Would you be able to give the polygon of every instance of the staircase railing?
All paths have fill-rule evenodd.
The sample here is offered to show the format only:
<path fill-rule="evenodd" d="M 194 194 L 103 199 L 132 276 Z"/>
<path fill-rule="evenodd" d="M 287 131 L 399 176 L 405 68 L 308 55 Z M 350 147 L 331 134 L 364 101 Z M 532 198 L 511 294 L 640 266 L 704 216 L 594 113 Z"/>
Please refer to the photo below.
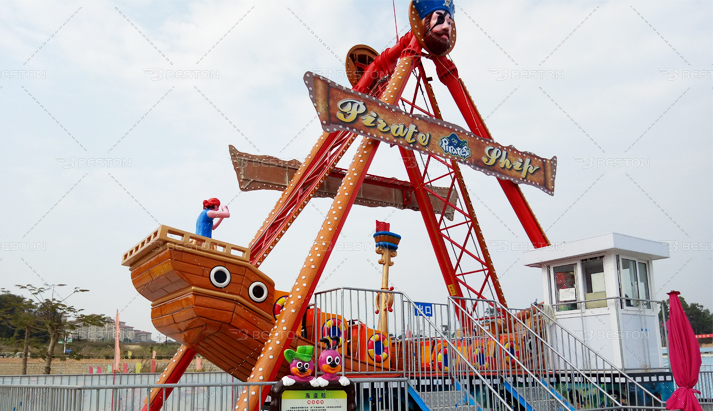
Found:
<path fill-rule="evenodd" d="M 454 318 L 461 326 L 455 344 L 473 353 L 475 364 L 485 369 L 489 369 L 502 380 L 514 399 L 526 408 L 538 410 L 601 409 L 619 409 L 623 405 L 598 386 L 590 381 L 585 374 L 567 361 L 543 340 L 530 328 L 497 303 L 493 301 L 450 298 Z M 576 383 L 586 389 L 586 398 L 571 398 L 558 392 L 557 385 L 563 378 L 566 383 Z M 559 375 L 551 365 L 556 357 L 562 359 L 569 366 L 563 370 L 565 375 Z M 528 342 L 536 342 L 525 347 Z"/>
<path fill-rule="evenodd" d="M 665 410 L 665 402 L 653 394 L 623 370 L 616 366 L 596 350 L 591 347 L 582 339 L 562 326 L 540 306 L 533 304 L 530 308 L 521 312 L 527 311 L 531 312 L 525 317 L 540 318 L 545 321 L 532 321 L 539 328 L 535 331 L 541 335 L 546 335 L 549 341 L 564 349 L 559 350 L 572 362 L 585 364 L 587 375 L 601 383 L 611 387 L 611 391 L 624 401 L 635 408 L 645 407 L 652 407 Z"/>
<path fill-rule="evenodd" d="M 343 342 L 338 350 L 344 355 L 344 373 L 352 376 L 362 374 L 382 374 L 403 375 L 431 410 L 462 408 L 466 410 L 514 411 L 499 390 L 501 381 L 469 363 L 469 358 L 460 351 L 446 331 L 451 329 L 448 322 L 451 318 L 447 304 L 427 304 L 415 303 L 401 292 L 345 288 L 339 288 L 314 294 L 314 326 L 310 333 L 316 342 L 330 333 L 336 339 L 340 335 Z M 393 302 L 388 317 L 388 328 L 380 321 L 380 316 L 375 313 L 380 298 L 388 298 Z M 325 348 L 316 343 L 317 356 Z M 452 359 L 457 366 L 453 367 L 448 364 Z"/>
<path fill-rule="evenodd" d="M 596 409 L 616 407 L 623 409 L 665 409 L 665 404 L 626 373 L 614 366 L 602 356 L 564 328 L 537 306 L 524 310 L 507 309 L 495 301 L 464 299 L 452 299 L 453 311 L 466 313 L 470 318 L 479 320 L 480 324 L 489 327 L 498 341 L 506 340 L 510 343 L 508 348 L 518 354 L 527 368 L 544 379 L 578 409 Z M 564 335 L 568 337 L 563 343 L 554 339 L 561 339 Z M 582 358 L 588 358 L 588 362 L 583 363 Z M 504 365 L 495 363 L 498 368 Z"/>

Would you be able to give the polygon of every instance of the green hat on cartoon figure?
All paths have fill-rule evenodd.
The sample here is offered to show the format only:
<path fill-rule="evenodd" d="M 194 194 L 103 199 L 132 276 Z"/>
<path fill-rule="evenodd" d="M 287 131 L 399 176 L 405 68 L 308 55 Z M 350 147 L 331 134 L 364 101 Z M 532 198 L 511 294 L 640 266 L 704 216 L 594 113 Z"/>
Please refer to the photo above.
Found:
<path fill-rule="evenodd" d="M 291 363 L 296 357 L 299 361 L 308 362 L 313 360 L 313 356 L 314 346 L 298 346 L 297 351 L 290 349 L 284 350 L 284 356 L 287 361 Z"/>

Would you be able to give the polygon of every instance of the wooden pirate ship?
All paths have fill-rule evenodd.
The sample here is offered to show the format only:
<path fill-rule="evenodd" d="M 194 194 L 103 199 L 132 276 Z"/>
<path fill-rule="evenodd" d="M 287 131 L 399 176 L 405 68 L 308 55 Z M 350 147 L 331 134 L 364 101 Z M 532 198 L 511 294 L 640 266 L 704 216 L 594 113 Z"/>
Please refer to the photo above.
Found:
<path fill-rule="evenodd" d="M 243 380 L 248 377 L 274 323 L 273 306 L 275 299 L 274 281 L 249 262 L 249 249 L 162 225 L 142 241 L 124 254 L 122 264 L 130 267 L 132 282 L 139 293 L 152 302 L 151 318 L 154 326 L 162 333 L 191 348 L 222 369 Z"/>
<path fill-rule="evenodd" d="M 248 378 L 286 300 L 287 293 L 276 291 L 273 280 L 250 263 L 250 249 L 162 225 L 124 254 L 122 264 L 130 268 L 133 285 L 140 294 L 152 302 L 151 315 L 152 321 L 157 330 L 193 350 L 238 379 L 244 380 Z M 396 349 L 387 337 L 376 330 L 357 324 L 346 327 L 347 321 L 340 316 L 309 309 L 303 319 L 303 325 L 291 344 L 293 348 L 301 344 L 313 344 L 313 335 L 329 336 L 343 335 L 345 340 L 361 341 L 344 352 L 351 360 L 345 364 L 345 370 L 387 370 L 397 366 L 388 361 L 388 353 Z M 277 376 L 290 374 L 284 363 Z"/>

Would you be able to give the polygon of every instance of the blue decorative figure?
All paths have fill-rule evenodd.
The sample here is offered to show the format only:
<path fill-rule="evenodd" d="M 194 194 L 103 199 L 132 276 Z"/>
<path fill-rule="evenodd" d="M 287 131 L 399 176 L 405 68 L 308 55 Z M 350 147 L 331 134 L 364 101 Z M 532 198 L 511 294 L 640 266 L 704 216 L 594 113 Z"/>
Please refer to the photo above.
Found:
<path fill-rule="evenodd" d="M 221 207 L 220 202 L 217 198 L 211 198 L 203 201 L 203 210 L 199 216 L 196 223 L 196 234 L 206 237 L 212 238 L 212 231 L 218 228 L 224 218 L 230 218 L 230 213 L 228 207 L 225 205 Z M 217 222 L 213 222 L 215 218 L 219 218 Z"/>

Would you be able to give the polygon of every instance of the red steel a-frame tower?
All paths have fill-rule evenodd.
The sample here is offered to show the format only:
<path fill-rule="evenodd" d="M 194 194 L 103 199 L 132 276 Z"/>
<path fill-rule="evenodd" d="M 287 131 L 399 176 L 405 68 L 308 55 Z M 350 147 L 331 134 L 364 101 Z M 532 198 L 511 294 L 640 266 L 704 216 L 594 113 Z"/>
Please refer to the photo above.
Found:
<path fill-rule="evenodd" d="M 449 295 L 455 297 L 470 295 L 475 298 L 494 299 L 506 306 L 506 302 L 470 199 L 458 162 L 428 153 L 418 153 L 398 146 L 411 186 L 410 194 L 416 200 Z M 378 55 L 367 46 L 357 46 L 350 51 L 348 66 L 354 90 L 377 97 L 387 104 L 400 104 L 408 113 L 419 113 L 441 119 L 441 113 L 423 63 L 423 57 L 431 60 L 435 65 L 438 79 L 447 87 L 472 133 L 483 138 L 493 139 L 458 73 L 456 66 L 449 58 L 425 53 L 416 37 L 410 31 L 393 46 Z M 291 292 L 248 381 L 253 382 L 272 381 L 276 377 L 284 348 L 288 348 L 336 242 L 372 160 L 381 142 L 363 136 L 351 164 L 344 172 L 342 183 L 296 280 Z M 250 244 L 251 263 L 257 267 L 264 261 L 358 136 L 348 131 L 323 133 L 295 174 Z M 549 242 L 518 185 L 511 181 L 498 179 L 500 185 L 534 247 L 545 247 Z M 196 353 L 190 348 L 182 347 L 158 383 L 176 383 Z M 255 410 L 262 395 L 249 395 L 246 389 L 236 407 Z M 150 408 L 154 410 L 161 408 L 163 392 L 156 391 L 151 395 Z M 412 96 L 401 96 L 408 79 L 416 80 Z M 430 197 L 438 197 L 440 210 L 435 210 Z M 447 195 L 433 188 L 434 184 L 447 188 Z M 420 94 L 424 102 L 416 104 Z M 454 219 L 445 218 L 449 213 Z"/>

